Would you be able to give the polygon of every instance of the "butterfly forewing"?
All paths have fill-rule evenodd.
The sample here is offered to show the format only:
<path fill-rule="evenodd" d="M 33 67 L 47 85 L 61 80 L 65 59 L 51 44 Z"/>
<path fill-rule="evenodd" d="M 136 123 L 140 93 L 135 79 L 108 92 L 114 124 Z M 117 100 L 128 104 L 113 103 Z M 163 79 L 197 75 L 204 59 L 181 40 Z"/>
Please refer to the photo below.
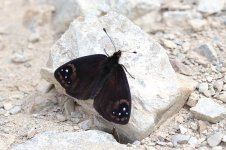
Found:
<path fill-rule="evenodd" d="M 92 55 L 78 58 L 71 61 L 59 67 L 54 73 L 54 75 L 57 80 L 61 85 L 61 86 L 65 88 L 67 94 L 78 99 L 85 100 L 90 98 L 95 85 L 96 85 L 97 79 L 99 74 L 100 74 L 102 67 L 104 63 L 107 58 L 107 56 L 100 54 L 95 54 L 97 55 Z"/>
<path fill-rule="evenodd" d="M 120 124 L 127 124 L 129 120 L 131 112 L 131 96 L 128 82 L 124 71 L 122 66 L 119 63 L 116 68 L 115 66 L 110 73 L 105 81 L 103 86 L 100 91 L 94 99 L 94 106 L 97 111 L 108 121 Z"/>

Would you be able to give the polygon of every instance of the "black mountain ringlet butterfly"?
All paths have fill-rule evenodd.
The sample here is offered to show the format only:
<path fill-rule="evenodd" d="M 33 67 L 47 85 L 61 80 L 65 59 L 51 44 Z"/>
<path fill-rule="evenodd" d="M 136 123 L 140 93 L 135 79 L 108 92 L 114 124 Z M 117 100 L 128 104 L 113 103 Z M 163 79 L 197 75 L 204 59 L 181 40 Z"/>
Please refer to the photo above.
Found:
<path fill-rule="evenodd" d="M 94 99 L 94 107 L 99 114 L 108 121 L 123 125 L 128 123 L 130 118 L 131 110 L 131 97 L 130 90 L 125 71 L 133 78 L 122 64 L 119 64 L 119 59 L 121 56 L 121 50 L 116 51 L 115 45 L 108 34 L 104 27 L 104 31 L 111 41 L 115 49 L 114 55 L 109 56 L 104 48 L 106 55 L 100 54 L 91 55 L 78 58 L 68 62 L 55 70 L 54 75 L 56 79 L 66 91 L 67 94 L 80 100 Z M 131 53 L 136 53 L 135 51 Z"/>

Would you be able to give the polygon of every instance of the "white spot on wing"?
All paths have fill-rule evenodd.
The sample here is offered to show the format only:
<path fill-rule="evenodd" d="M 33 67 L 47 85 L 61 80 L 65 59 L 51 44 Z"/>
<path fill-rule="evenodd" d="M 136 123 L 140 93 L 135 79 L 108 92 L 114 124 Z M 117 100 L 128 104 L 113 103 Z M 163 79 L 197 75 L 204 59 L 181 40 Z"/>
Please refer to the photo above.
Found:
<path fill-rule="evenodd" d="M 67 69 L 64 71 L 68 73 L 68 69 Z"/>
<path fill-rule="evenodd" d="M 127 108 L 123 107 L 123 111 L 126 111 L 126 109 Z"/>
<path fill-rule="evenodd" d="M 121 113 L 117 114 L 120 116 L 121 116 Z"/>

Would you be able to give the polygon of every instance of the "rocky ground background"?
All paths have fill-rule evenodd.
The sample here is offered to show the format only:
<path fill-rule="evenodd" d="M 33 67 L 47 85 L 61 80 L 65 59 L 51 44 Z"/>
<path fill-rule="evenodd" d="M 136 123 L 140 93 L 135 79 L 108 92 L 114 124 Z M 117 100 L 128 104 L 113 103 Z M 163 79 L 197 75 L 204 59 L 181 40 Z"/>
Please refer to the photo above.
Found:
<path fill-rule="evenodd" d="M 94 147 L 98 149 L 107 147 L 102 143 L 108 143 L 109 148 L 118 149 L 208 149 L 213 149 L 217 150 L 226 149 L 226 64 L 226 2 L 223 0 L 216 1 L 212 0 L 205 0 L 195 1 L 191 0 L 177 1 L 164 1 L 142 2 L 142 6 L 143 11 L 137 11 L 133 4 L 127 5 L 126 0 L 124 4 L 116 6 L 120 8 L 126 7 L 121 13 L 127 16 L 140 27 L 165 48 L 171 63 L 176 72 L 188 76 L 197 82 L 196 88 L 190 96 L 185 106 L 175 115 L 158 128 L 148 137 L 140 141 L 136 141 L 131 144 L 118 144 L 111 136 L 100 131 L 87 131 L 83 133 L 82 131 L 90 129 L 92 125 L 81 108 L 75 109 L 75 104 L 60 94 L 58 94 L 51 84 L 41 78 L 40 73 L 41 68 L 46 65 L 49 55 L 49 50 L 53 44 L 67 28 L 72 20 L 80 15 L 86 14 L 88 9 L 97 9 L 93 13 L 100 15 L 109 9 L 109 8 L 100 2 L 101 6 L 96 5 L 91 8 L 88 3 L 77 1 L 68 1 L 69 4 L 58 1 L 45 1 L 19 0 L 15 1 L 1 0 L 0 5 L 0 86 L 0 149 L 40 149 L 44 147 L 50 149 L 62 147 L 69 145 L 68 149 L 79 148 L 79 145 L 85 145 L 89 143 L 91 148 L 93 144 L 83 140 L 88 139 L 98 142 L 100 147 Z M 46 141 L 50 141 L 51 145 L 47 145 Z M 149 9 L 144 6 L 154 6 Z M 55 142 L 60 139 L 64 142 Z M 62 132 L 58 135 L 56 132 Z"/>

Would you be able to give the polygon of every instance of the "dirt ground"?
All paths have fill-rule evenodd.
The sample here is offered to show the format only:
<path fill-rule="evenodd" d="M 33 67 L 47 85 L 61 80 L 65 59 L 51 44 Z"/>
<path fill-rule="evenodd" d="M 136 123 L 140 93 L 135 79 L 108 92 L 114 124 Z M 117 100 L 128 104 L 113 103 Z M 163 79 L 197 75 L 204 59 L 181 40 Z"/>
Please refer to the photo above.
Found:
<path fill-rule="evenodd" d="M 57 39 L 58 36 L 51 22 L 51 14 L 47 11 L 40 12 L 38 6 L 30 5 L 27 0 L 20 0 L 14 1 L 4 0 L 0 0 L 0 134 L 7 134 L 10 138 L 10 142 L 11 147 L 19 143 L 21 143 L 34 136 L 35 134 L 50 130 L 63 131 L 75 131 L 80 130 L 77 124 L 70 121 L 65 121 L 63 114 L 63 107 L 59 102 L 60 96 L 54 89 L 47 93 L 48 87 L 48 83 L 41 78 L 40 73 L 40 69 L 45 66 L 48 59 L 49 51 L 52 45 Z M 207 82 L 211 86 L 216 81 L 222 79 L 226 76 L 226 12 L 220 14 L 207 16 L 204 18 L 207 23 L 202 31 L 196 31 L 189 25 L 182 27 L 174 25 L 169 26 L 162 24 L 157 31 L 150 31 L 150 35 L 165 47 L 170 59 L 175 59 L 182 60 L 182 62 L 192 69 L 192 74 L 190 77 L 197 81 L 197 83 Z M 198 138 L 199 142 L 198 148 L 209 148 L 206 139 L 213 131 L 220 131 L 226 135 L 226 119 L 215 124 L 205 123 L 207 132 L 200 134 L 200 121 L 194 118 L 189 110 L 190 106 L 185 105 L 180 112 L 158 129 L 149 137 L 136 143 L 137 147 L 144 148 L 154 146 L 158 149 L 171 149 L 173 144 L 169 142 L 172 135 L 180 132 L 179 125 L 188 129 L 187 133 Z M 189 50 L 199 46 L 204 43 L 212 43 L 217 53 L 220 63 L 216 65 L 204 61 L 200 62 L 195 57 L 189 53 Z M 44 105 L 36 107 L 43 107 L 42 112 L 35 112 L 41 108 L 28 108 L 34 113 L 30 113 L 25 109 L 30 106 L 27 101 L 36 99 L 44 94 L 44 99 L 51 100 Z M 193 92 L 199 97 L 210 97 L 225 107 L 226 104 L 216 98 L 220 92 L 215 90 L 210 96 L 203 94 L 197 89 Z M 177 46 L 167 43 L 166 40 L 173 40 Z M 221 148 L 226 148 L 225 143 L 220 143 Z M 179 148 L 186 148 L 187 144 L 179 146 Z"/>

